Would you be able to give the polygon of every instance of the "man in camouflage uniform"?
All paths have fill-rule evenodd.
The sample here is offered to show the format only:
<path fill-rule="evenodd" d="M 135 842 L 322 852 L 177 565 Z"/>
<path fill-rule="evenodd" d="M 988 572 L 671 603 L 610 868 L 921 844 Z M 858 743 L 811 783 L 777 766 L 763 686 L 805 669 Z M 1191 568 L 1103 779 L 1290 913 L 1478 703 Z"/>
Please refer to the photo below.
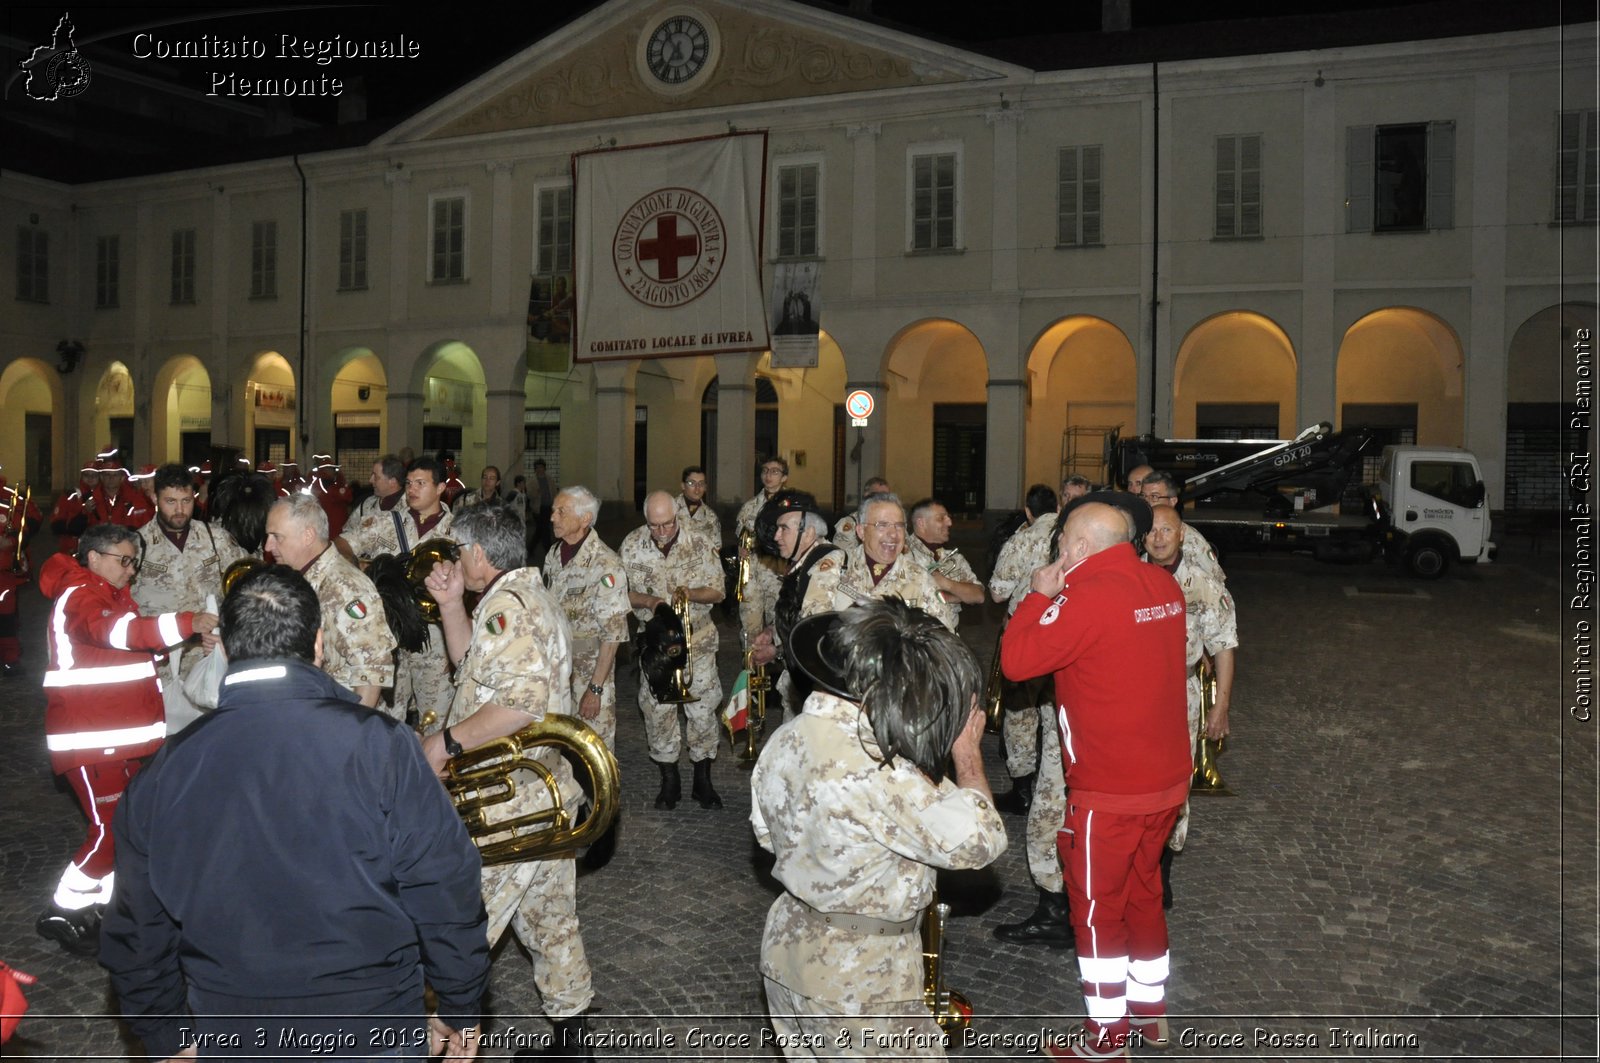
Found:
<path fill-rule="evenodd" d="M 934 499 L 925 499 L 912 506 L 910 521 L 912 535 L 907 539 L 906 550 L 908 558 L 927 569 L 945 603 L 949 605 L 959 624 L 960 605 L 980 605 L 984 599 L 984 589 L 970 565 L 958 550 L 948 546 L 952 521 L 946 506 Z"/>
<path fill-rule="evenodd" d="M 156 518 L 138 529 L 143 562 L 130 590 L 142 616 L 156 616 L 170 612 L 216 612 L 222 597 L 222 575 L 233 562 L 248 556 L 224 528 L 193 520 L 196 491 L 194 475 L 182 464 L 171 463 L 158 467 L 153 477 L 156 499 Z M 204 656 L 199 642 L 173 652 L 167 682 L 180 682 Z"/>
<path fill-rule="evenodd" d="M 722 546 L 722 531 L 719 517 L 715 510 L 706 500 L 708 480 L 704 466 L 692 465 L 682 470 L 682 492 L 675 498 L 674 503 L 680 525 L 695 531 L 711 542 L 714 551 L 720 551 Z"/>
<path fill-rule="evenodd" d="M 1216 680 L 1216 695 L 1210 719 L 1205 720 L 1205 737 L 1216 741 L 1229 735 L 1229 712 L 1235 669 L 1235 650 L 1238 644 L 1235 605 L 1223 582 L 1210 574 L 1207 568 L 1194 564 L 1182 548 L 1186 528 L 1177 511 L 1168 505 L 1153 506 L 1153 526 L 1145 541 L 1149 562 L 1165 567 L 1182 586 L 1186 604 L 1188 688 L 1188 717 L 1192 755 L 1197 756 L 1201 727 L 1201 681 L 1196 670 L 1203 656 L 1210 656 Z M 1171 853 L 1183 850 L 1189 821 L 1189 802 L 1185 802 L 1163 856 L 1164 885 L 1170 901 Z"/>
<path fill-rule="evenodd" d="M 396 505 L 387 512 L 380 510 L 348 525 L 344 533 L 333 541 L 341 553 L 351 560 L 367 560 L 380 554 L 409 554 L 419 543 L 436 538 L 451 539 L 453 515 L 443 501 L 444 468 L 437 460 L 425 457 L 415 460 L 405 473 L 404 505 Z M 398 718 L 422 721 L 441 719 L 451 700 L 451 688 L 442 632 L 437 624 L 430 624 L 427 648 L 420 652 L 400 651 L 395 677 L 393 705 Z"/>
<path fill-rule="evenodd" d="M 404 486 L 406 471 L 405 466 L 395 454 L 383 456 L 373 464 L 369 480 L 373 490 L 350 515 L 349 523 L 354 526 L 373 514 L 392 510 L 405 499 Z"/>
<path fill-rule="evenodd" d="M 944 1038 L 923 1001 L 923 961 L 918 933 L 923 912 L 932 899 L 936 868 L 968 869 L 989 865 L 1006 847 L 1005 831 L 991 801 L 980 748 L 984 717 L 972 707 L 982 682 L 976 663 L 956 636 L 925 615 L 886 600 L 803 621 L 792 631 L 794 658 L 816 687 L 800 715 L 774 733 L 752 774 L 752 823 L 758 843 L 776 855 L 772 875 L 786 887 L 767 913 L 760 963 L 772 1026 L 787 1058 L 882 1058 L 883 1049 L 865 1030 L 895 1031 L 894 1057 L 945 1059 Z M 954 779 L 945 773 L 953 758 Z"/>
<path fill-rule="evenodd" d="M 1210 579 L 1220 583 L 1226 583 L 1226 574 L 1219 562 L 1215 550 L 1199 531 L 1180 519 L 1182 556 L 1190 567 L 1202 570 Z M 1168 473 L 1153 471 L 1146 473 L 1142 481 L 1141 496 L 1151 507 L 1164 506 L 1176 508 L 1179 498 L 1179 492 L 1175 479 Z"/>
<path fill-rule="evenodd" d="M 787 566 L 776 604 L 772 624 L 762 630 L 752 646 L 751 664 L 764 667 L 780 655 L 795 624 L 807 617 L 834 610 L 834 596 L 845 565 L 845 553 L 825 540 L 827 524 L 810 493 L 785 490 L 768 503 L 757 520 L 762 548 Z M 785 668 L 775 685 L 787 713 L 798 714 L 805 696 L 796 688 L 793 672 Z"/>
<path fill-rule="evenodd" d="M 423 752 L 430 765 L 443 776 L 448 758 L 541 721 L 547 713 L 571 715 L 571 638 L 562 610 L 545 588 L 537 568 L 526 567 L 524 527 L 504 506 L 471 508 L 456 523 L 462 553 L 458 562 L 437 564 L 425 583 L 439 604 L 449 657 L 456 669 L 456 685 L 443 729 L 423 740 Z M 482 882 L 491 947 L 509 925 L 531 955 L 545 1013 L 555 1026 L 554 1050 L 572 1058 L 593 1059 L 586 1013 L 594 994 L 575 904 L 575 864 L 570 855 L 483 867 Z M 567 810 L 580 806 L 583 795 L 566 760 L 554 748 L 540 747 L 528 753 L 549 772 Z M 519 786 L 516 798 L 497 818 L 521 815 L 552 807 L 545 786 Z M 465 589 L 482 595 L 469 617 L 462 600 Z"/>
<path fill-rule="evenodd" d="M 835 608 L 843 609 L 854 603 L 876 598 L 899 597 L 909 605 L 923 609 L 954 632 L 956 625 L 956 612 L 953 606 L 945 602 L 928 570 L 903 556 L 908 533 L 904 508 L 896 496 L 882 493 L 866 496 L 859 510 L 856 534 L 862 545 L 862 556 L 859 563 L 852 559 L 839 581 L 835 595 Z"/>
<path fill-rule="evenodd" d="M 578 715 L 597 731 L 608 747 L 615 749 L 616 709 L 615 662 L 619 647 L 629 639 L 627 579 L 619 556 L 592 531 L 599 511 L 599 500 L 584 486 L 565 487 L 556 497 L 550 521 L 556 540 L 545 557 L 544 580 L 564 612 L 572 637 L 571 687 Z"/>
<path fill-rule="evenodd" d="M 1055 732 L 1053 699 L 1046 682 L 1033 681 L 1004 686 L 1006 710 L 1002 717 L 1007 772 L 1013 780 L 1013 790 L 996 798 L 997 807 L 1006 813 L 1026 815 L 1032 802 L 1040 759 L 1040 733 L 1043 728 L 1047 744 Z M 1007 540 L 996 559 L 988 586 L 994 602 L 1007 604 L 1007 618 L 1027 591 L 1032 572 L 1045 563 L 1048 539 L 1055 526 L 1056 496 L 1046 484 L 1030 486 L 1023 510 L 1025 524 Z M 1049 850 L 1054 853 L 1054 840 L 1049 841 Z"/>
<path fill-rule="evenodd" d="M 321 610 L 322 646 L 321 670 L 356 695 L 369 708 L 379 707 L 382 689 L 394 684 L 396 640 L 388 624 L 381 599 L 371 580 L 329 543 L 328 513 L 315 497 L 298 493 L 274 502 L 267 519 L 267 547 L 281 563 L 300 571 L 316 592 Z M 389 716 L 404 720 L 403 709 L 382 708 Z"/>
<path fill-rule="evenodd" d="M 689 644 L 687 666 L 689 691 L 697 700 L 682 704 L 694 777 L 691 794 L 702 808 L 722 808 L 722 801 L 712 785 L 711 772 L 718 745 L 718 718 L 723 692 L 716 665 L 718 638 L 710 607 L 724 598 L 719 558 L 713 543 L 681 522 L 671 494 L 657 490 L 644 499 L 646 525 L 626 535 L 619 553 L 627 577 L 629 601 L 641 622 L 648 622 L 660 604 L 673 605 L 677 591 L 687 594 Z M 654 806 L 672 810 L 680 800 L 678 703 L 659 703 L 649 683 L 641 679 L 637 695 L 653 761 L 657 763 L 663 780 Z"/>
<path fill-rule="evenodd" d="M 742 635 L 747 649 L 770 620 L 780 586 L 780 571 L 776 559 L 764 554 L 758 546 L 749 558 L 749 581 L 739 608 Z M 742 505 L 736 516 L 735 539 L 748 532 L 754 533 L 756 519 L 765 504 L 785 487 L 789 474 L 788 462 L 783 457 L 773 457 L 763 461 L 759 468 L 763 488 Z"/>

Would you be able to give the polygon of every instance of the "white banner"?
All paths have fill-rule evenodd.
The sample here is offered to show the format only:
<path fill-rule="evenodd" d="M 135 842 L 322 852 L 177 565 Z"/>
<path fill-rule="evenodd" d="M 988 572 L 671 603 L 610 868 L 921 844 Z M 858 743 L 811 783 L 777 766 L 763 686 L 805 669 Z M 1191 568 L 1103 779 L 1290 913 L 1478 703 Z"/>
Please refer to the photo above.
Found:
<path fill-rule="evenodd" d="M 820 333 L 819 318 L 820 262 L 810 262 L 780 263 L 774 267 L 769 319 L 771 330 L 772 368 L 814 368 L 818 366 Z"/>
<path fill-rule="evenodd" d="M 737 134 L 640 147 L 581 153 L 574 156 L 574 248 L 576 283 L 576 333 L 573 352 L 576 362 L 761 351 L 769 341 L 761 279 L 762 193 L 765 183 L 766 133 Z"/>

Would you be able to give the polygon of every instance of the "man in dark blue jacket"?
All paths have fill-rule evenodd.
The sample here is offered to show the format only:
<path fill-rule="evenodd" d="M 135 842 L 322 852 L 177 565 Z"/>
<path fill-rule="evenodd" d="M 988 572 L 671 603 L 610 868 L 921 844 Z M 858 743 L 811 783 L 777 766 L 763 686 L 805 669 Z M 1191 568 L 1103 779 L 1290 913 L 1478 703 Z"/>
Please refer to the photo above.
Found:
<path fill-rule="evenodd" d="M 217 709 L 168 742 L 131 786 L 115 814 L 116 885 L 102 928 L 101 954 L 128 1023 L 153 1058 L 335 1054 L 342 1058 L 420 1059 L 443 1050 L 453 1060 L 473 1057 L 489 960 L 479 856 L 412 731 L 361 704 L 316 667 L 321 648 L 319 603 L 303 576 L 276 565 L 244 577 L 222 605 L 223 644 L 232 662 Z M 424 1018 L 424 983 L 438 995 L 437 1015 Z"/>

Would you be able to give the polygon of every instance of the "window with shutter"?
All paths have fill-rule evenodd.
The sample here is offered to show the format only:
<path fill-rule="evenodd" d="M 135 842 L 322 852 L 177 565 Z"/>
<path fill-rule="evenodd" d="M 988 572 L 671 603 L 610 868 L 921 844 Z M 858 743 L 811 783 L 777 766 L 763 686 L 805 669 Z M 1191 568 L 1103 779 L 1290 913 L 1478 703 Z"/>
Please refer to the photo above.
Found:
<path fill-rule="evenodd" d="M 1102 245 L 1101 210 L 1102 203 L 1101 146 L 1093 146 L 1060 148 L 1058 155 L 1058 226 L 1057 247 L 1089 247 Z"/>
<path fill-rule="evenodd" d="M 1593 110 L 1560 112 L 1557 122 L 1556 179 L 1554 220 L 1559 223 L 1595 222 L 1600 214 L 1600 145 L 1597 141 L 1597 112 Z"/>
<path fill-rule="evenodd" d="M 1214 216 L 1214 236 L 1219 239 L 1238 238 L 1260 238 L 1263 233 L 1263 200 L 1261 135 L 1253 134 L 1216 137 Z"/>

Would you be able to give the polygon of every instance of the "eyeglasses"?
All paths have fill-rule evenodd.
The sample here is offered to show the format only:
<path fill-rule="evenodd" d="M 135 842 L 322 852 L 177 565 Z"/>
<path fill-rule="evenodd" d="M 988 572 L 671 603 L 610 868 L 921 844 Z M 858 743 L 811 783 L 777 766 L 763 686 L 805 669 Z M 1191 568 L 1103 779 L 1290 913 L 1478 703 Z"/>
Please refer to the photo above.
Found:
<path fill-rule="evenodd" d="M 904 521 L 896 522 L 879 521 L 866 524 L 867 527 L 875 528 L 879 532 L 886 532 L 892 530 L 905 530 L 907 526 Z"/>
<path fill-rule="evenodd" d="M 93 552 L 97 553 L 104 557 L 116 558 L 123 570 L 131 568 L 137 572 L 143 563 L 137 556 L 114 552 L 94 550 Z"/>
<path fill-rule="evenodd" d="M 683 481 L 684 487 L 699 488 L 703 488 L 707 486 L 707 481 L 702 479 L 703 480 L 687 480 Z"/>

